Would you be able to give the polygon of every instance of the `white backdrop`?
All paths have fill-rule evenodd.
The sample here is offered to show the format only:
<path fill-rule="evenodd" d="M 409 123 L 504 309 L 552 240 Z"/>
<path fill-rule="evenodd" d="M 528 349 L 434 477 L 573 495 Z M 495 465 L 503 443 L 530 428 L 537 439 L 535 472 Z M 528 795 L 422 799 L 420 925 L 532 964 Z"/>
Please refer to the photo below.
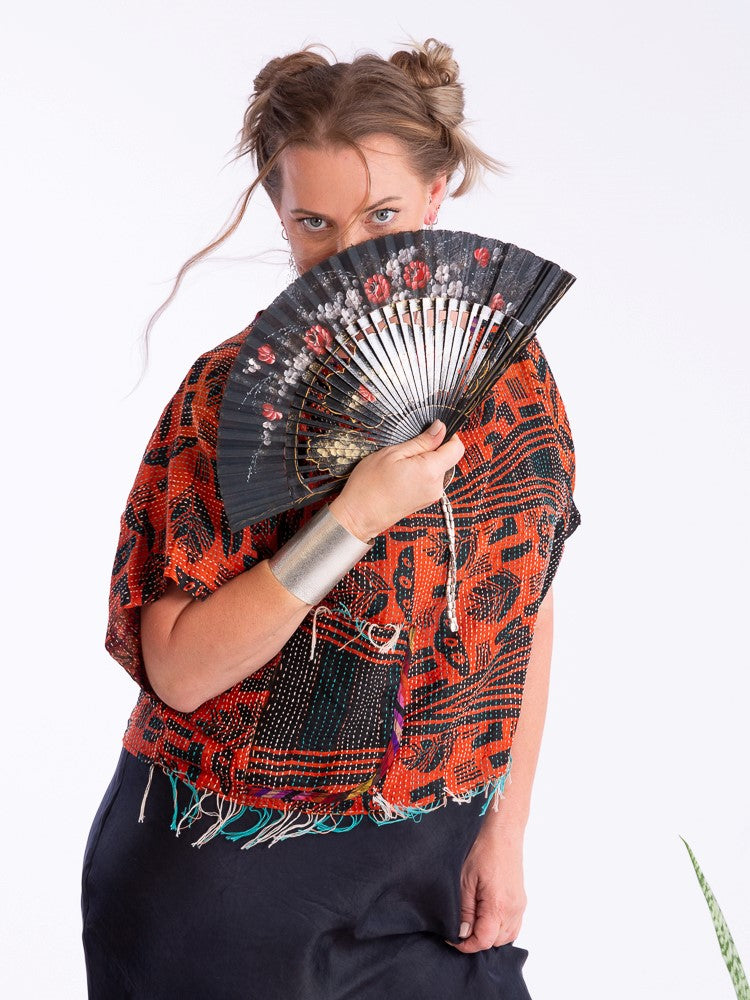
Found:
<path fill-rule="evenodd" d="M 103 649 L 108 588 L 121 512 L 152 427 L 195 356 L 243 328 L 288 281 L 278 223 L 261 192 L 231 244 L 188 276 L 177 298 L 154 328 L 148 375 L 130 397 L 141 367 L 135 341 L 184 260 L 214 237 L 251 175 L 249 163 L 228 165 L 254 75 L 267 60 L 310 41 L 325 41 L 343 61 L 366 47 L 388 56 L 408 34 L 448 41 L 462 68 L 474 136 L 512 172 L 443 207 L 440 225 L 494 235 L 549 256 L 578 279 L 539 332 L 575 433 L 581 526 L 569 541 L 556 582 L 556 632 L 551 701 L 526 841 L 527 914 L 518 944 L 531 950 L 525 973 L 533 998 L 729 997 L 734 995 L 680 833 L 691 842 L 729 920 L 739 950 L 750 967 L 750 812 L 747 788 L 748 644 L 747 289 L 748 245 L 748 7 L 739 0 L 636 0 L 617 6 L 582 0 L 481 4 L 380 0 L 374 12 L 349 2 L 281 3 L 49 0 L 6 9 L 0 47 L 2 114 L 4 445 L 3 823 L 3 993 L 14 998 L 82 998 L 86 991 L 80 937 L 80 865 L 89 825 L 115 765 L 136 686 Z M 275 263 L 247 259 L 275 247 Z"/>

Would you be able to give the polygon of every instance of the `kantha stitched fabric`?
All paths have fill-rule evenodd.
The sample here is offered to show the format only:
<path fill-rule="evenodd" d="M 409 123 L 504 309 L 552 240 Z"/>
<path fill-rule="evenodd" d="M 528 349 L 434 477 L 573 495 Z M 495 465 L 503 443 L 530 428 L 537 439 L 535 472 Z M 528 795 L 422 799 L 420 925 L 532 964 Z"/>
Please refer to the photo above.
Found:
<path fill-rule="evenodd" d="M 216 816 L 200 844 L 219 834 L 248 846 L 313 832 L 346 831 L 366 816 L 380 824 L 415 817 L 449 802 L 500 794 L 508 773 L 537 612 L 557 570 L 565 542 L 581 521 L 573 496 L 575 477 L 574 445 L 563 402 L 538 340 L 533 338 L 459 429 L 466 451 L 447 490 L 455 521 L 457 633 L 449 628 L 445 589 L 450 546 L 439 502 L 393 525 L 305 620 L 277 655 L 249 677 L 187 714 L 168 707 L 152 692 L 144 666 L 140 641 L 140 607 L 162 596 L 169 578 L 197 600 L 206 600 L 220 586 L 271 555 L 330 499 L 278 514 L 233 534 L 229 529 L 215 471 L 218 416 L 227 375 L 244 340 L 253 337 L 253 325 L 198 357 L 167 405 L 150 439 L 123 513 L 112 576 L 105 647 L 142 688 L 122 741 L 128 751 L 192 790 L 194 807 L 174 814 L 172 826 L 178 833 L 201 815 Z"/>

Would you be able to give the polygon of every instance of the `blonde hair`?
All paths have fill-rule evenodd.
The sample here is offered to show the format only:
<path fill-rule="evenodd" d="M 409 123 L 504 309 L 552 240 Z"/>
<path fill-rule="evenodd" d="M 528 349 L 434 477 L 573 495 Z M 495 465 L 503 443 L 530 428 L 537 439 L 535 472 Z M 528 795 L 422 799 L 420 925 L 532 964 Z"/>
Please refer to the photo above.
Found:
<path fill-rule="evenodd" d="M 479 149 L 466 131 L 464 113 L 464 90 L 451 46 L 429 37 L 423 44 L 411 39 L 412 51 L 401 49 L 386 59 L 371 53 L 360 54 L 349 63 L 330 62 L 314 50 L 319 45 L 311 44 L 294 53 L 270 60 L 256 76 L 232 162 L 249 155 L 257 168 L 257 176 L 239 198 L 221 234 L 182 265 L 168 299 L 152 314 L 144 334 L 147 359 L 149 333 L 154 323 L 175 296 L 186 272 L 230 237 L 241 223 L 251 196 L 260 184 L 276 204 L 281 190 L 280 156 L 291 145 L 348 145 L 358 153 L 367 173 L 368 190 L 361 207 L 366 206 L 369 193 L 369 170 L 358 143 L 372 133 L 387 133 L 401 141 L 414 172 L 427 182 L 445 173 L 449 181 L 460 167 L 463 177 L 449 196 L 460 197 L 474 186 L 483 168 L 502 174 L 508 167 Z"/>

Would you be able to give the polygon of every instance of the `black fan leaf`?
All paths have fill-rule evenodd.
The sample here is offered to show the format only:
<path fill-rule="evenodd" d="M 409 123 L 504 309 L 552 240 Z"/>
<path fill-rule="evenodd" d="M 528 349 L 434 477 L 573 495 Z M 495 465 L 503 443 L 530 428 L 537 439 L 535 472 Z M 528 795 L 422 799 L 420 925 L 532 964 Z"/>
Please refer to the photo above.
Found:
<path fill-rule="evenodd" d="M 556 264 L 509 243 L 464 232 L 427 230 L 394 234 L 360 244 L 317 265 L 290 284 L 258 318 L 239 351 L 228 376 L 221 404 L 217 449 L 219 483 L 232 532 L 284 510 L 305 505 L 340 487 L 357 462 L 374 450 L 412 438 L 438 418 L 446 423 L 448 436 L 458 429 L 535 333 L 539 324 L 576 279 Z"/>

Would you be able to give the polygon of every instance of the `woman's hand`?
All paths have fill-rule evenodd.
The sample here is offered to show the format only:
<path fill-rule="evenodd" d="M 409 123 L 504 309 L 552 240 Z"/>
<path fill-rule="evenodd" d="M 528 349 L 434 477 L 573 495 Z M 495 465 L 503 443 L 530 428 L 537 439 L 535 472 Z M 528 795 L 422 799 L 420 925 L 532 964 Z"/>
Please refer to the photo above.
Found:
<path fill-rule="evenodd" d="M 364 541 L 377 536 L 408 515 L 437 501 L 442 494 L 445 473 L 460 460 L 464 453 L 464 445 L 455 434 L 444 444 L 446 428 L 442 421 L 435 421 L 426 431 L 402 444 L 385 447 L 365 457 L 356 465 L 340 494 L 330 504 L 331 512 L 347 530 Z"/>
<path fill-rule="evenodd" d="M 461 925 L 457 934 L 464 939 L 458 944 L 445 942 L 465 953 L 472 953 L 513 942 L 518 936 L 526 903 L 523 879 L 522 834 L 497 834 L 484 827 L 477 837 L 463 865 L 461 877 Z"/>

